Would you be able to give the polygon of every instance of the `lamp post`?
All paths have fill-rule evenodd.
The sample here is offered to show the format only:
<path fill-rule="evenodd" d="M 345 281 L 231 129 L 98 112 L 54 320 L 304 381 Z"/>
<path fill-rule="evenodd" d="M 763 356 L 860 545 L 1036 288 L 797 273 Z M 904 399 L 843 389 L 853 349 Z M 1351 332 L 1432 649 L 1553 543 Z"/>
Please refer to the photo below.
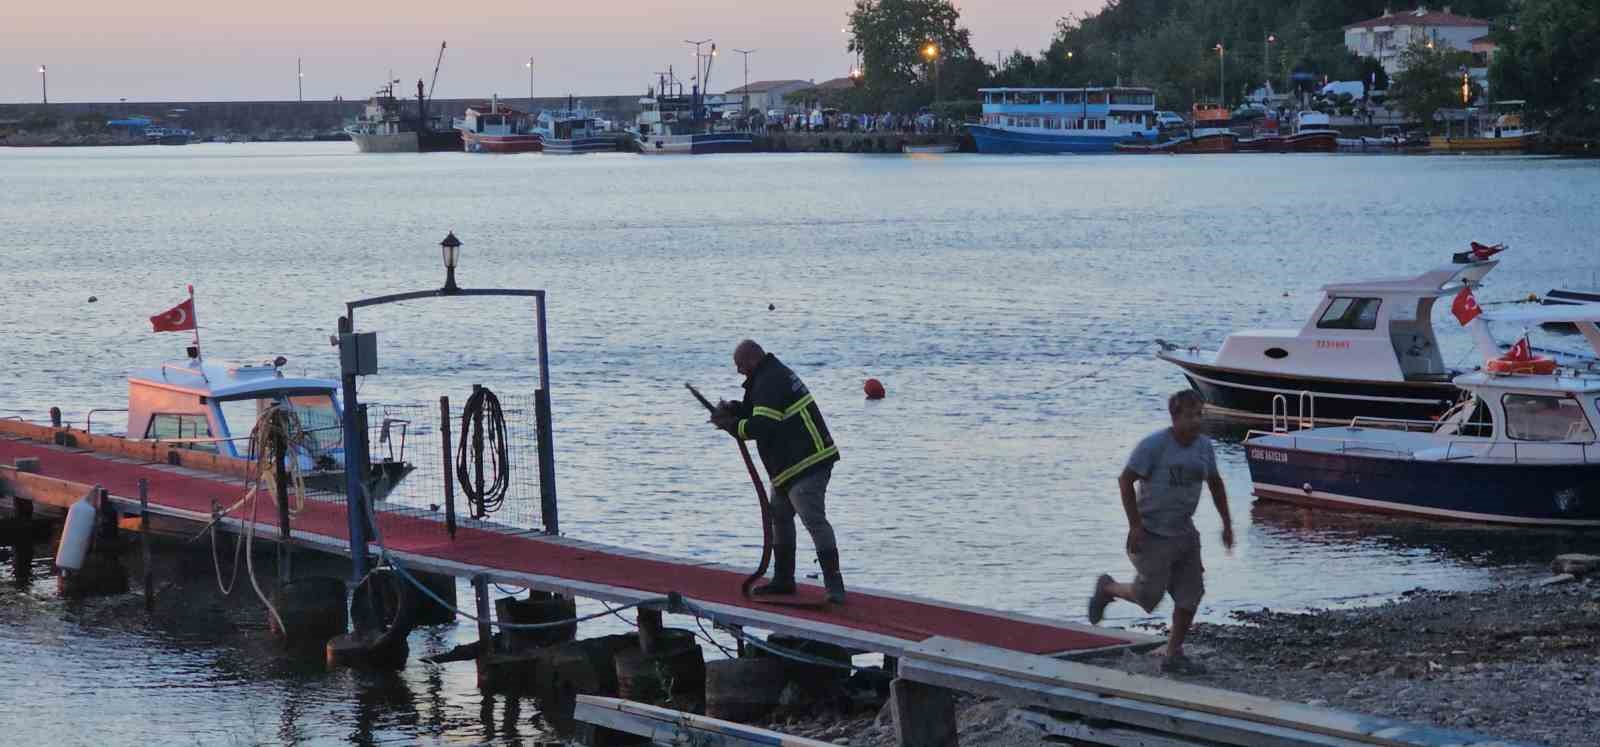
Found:
<path fill-rule="evenodd" d="M 749 105 L 748 56 L 759 50 L 753 49 L 734 49 L 735 53 L 739 53 L 743 56 L 744 74 L 742 113 L 741 119 L 748 119 L 750 107 Z"/>
<path fill-rule="evenodd" d="M 923 57 L 933 66 L 934 101 L 937 102 L 939 95 L 939 71 L 938 67 L 939 49 L 937 45 L 930 41 L 925 46 L 922 50 Z"/>
<path fill-rule="evenodd" d="M 46 65 L 40 65 L 38 71 L 41 77 L 42 104 L 48 104 L 48 95 L 46 69 Z"/>
<path fill-rule="evenodd" d="M 462 244 L 451 230 L 440 244 L 442 251 L 442 258 L 447 272 L 444 286 L 441 290 L 446 293 L 454 293 L 460 290 L 456 283 L 455 276 L 455 270 L 459 256 L 459 249 Z"/>
<path fill-rule="evenodd" d="M 1263 78 L 1264 82 L 1263 86 L 1265 98 L 1265 89 L 1270 86 L 1270 45 L 1276 42 L 1275 35 L 1269 33 L 1264 40 L 1263 73 Z"/>
<path fill-rule="evenodd" d="M 1225 48 L 1223 44 L 1219 42 L 1215 47 L 1219 57 L 1219 101 L 1226 111 L 1225 61 Z"/>
<path fill-rule="evenodd" d="M 524 66 L 528 69 L 529 79 L 529 92 L 528 103 L 526 113 L 531 117 L 534 105 L 534 78 L 533 74 L 534 66 L 534 59 L 530 56 Z"/>
<path fill-rule="evenodd" d="M 301 58 L 297 57 L 297 101 L 303 103 L 303 79 L 304 77 Z"/>

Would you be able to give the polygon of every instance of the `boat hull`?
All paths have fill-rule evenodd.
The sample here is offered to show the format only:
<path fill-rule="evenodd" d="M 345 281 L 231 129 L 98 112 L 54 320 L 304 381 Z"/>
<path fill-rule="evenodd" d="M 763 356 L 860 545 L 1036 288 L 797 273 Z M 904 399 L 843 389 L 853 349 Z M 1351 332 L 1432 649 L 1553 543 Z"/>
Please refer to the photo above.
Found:
<path fill-rule="evenodd" d="M 1288 152 L 1336 152 L 1339 148 L 1338 136 L 1336 132 L 1328 131 L 1319 131 L 1294 134 L 1284 138 L 1284 150 Z"/>
<path fill-rule="evenodd" d="M 598 152 L 615 152 L 618 148 L 616 137 L 609 137 L 596 136 L 591 137 L 564 139 L 547 139 L 544 143 L 544 152 L 553 155 L 573 155 Z"/>
<path fill-rule="evenodd" d="M 351 139 L 361 153 L 397 153 L 448 152 L 461 151 L 463 147 L 460 133 L 454 130 L 446 132 L 433 131 L 425 132 L 406 132 L 387 134 L 350 133 Z"/>
<path fill-rule="evenodd" d="M 641 138 L 639 145 L 641 155 L 695 155 L 725 153 L 749 153 L 754 151 L 753 138 L 747 133 L 710 133 L 689 135 L 658 135 Z"/>
<path fill-rule="evenodd" d="M 1237 152 L 1280 152 L 1284 150 L 1284 137 L 1277 135 L 1263 135 L 1255 137 L 1239 139 L 1236 144 Z"/>
<path fill-rule="evenodd" d="M 1434 136 L 1429 138 L 1429 150 L 1449 152 L 1522 152 L 1528 148 L 1531 139 L 1528 135 L 1494 138 L 1458 138 Z"/>
<path fill-rule="evenodd" d="M 1149 137 L 1128 137 L 1108 135 L 1059 135 L 1011 130 L 983 125 L 968 125 L 967 129 L 973 138 L 977 151 L 984 154 L 1054 154 L 1077 153 L 1107 153 L 1114 152 L 1118 143 L 1148 143 L 1154 141 L 1154 129 Z"/>
<path fill-rule="evenodd" d="M 504 154 L 538 152 L 543 146 L 540 136 L 533 134 L 496 135 L 468 132 L 461 132 L 463 151 L 471 153 L 483 153 Z"/>
<path fill-rule="evenodd" d="M 1600 463 L 1562 464 L 1418 460 L 1407 456 L 1374 456 L 1278 447 L 1246 442 L 1246 452 L 1255 494 L 1263 499 L 1336 509 L 1399 514 L 1453 520 L 1508 524 L 1583 527 L 1600 527 Z M 1279 441 L 1293 436 L 1275 436 Z"/>
<path fill-rule="evenodd" d="M 1120 143 L 1115 146 L 1116 151 L 1122 153 L 1164 153 L 1181 154 L 1234 153 L 1238 148 L 1238 137 L 1230 132 L 1213 132 L 1194 136 L 1183 136 L 1176 139 L 1149 145 L 1129 143 Z"/>
<path fill-rule="evenodd" d="M 1448 381 L 1428 382 L 1390 382 L 1298 376 L 1223 368 L 1163 355 L 1163 359 L 1180 367 L 1192 387 L 1203 395 L 1212 414 L 1228 419 L 1256 423 L 1271 423 L 1274 397 L 1281 394 L 1285 400 L 1285 414 L 1289 419 L 1312 418 L 1320 425 L 1347 425 L 1355 417 L 1426 421 L 1440 416 L 1461 397 L 1461 391 Z M 1305 413 L 1301 412 L 1301 392 L 1311 392 L 1313 399 Z"/>

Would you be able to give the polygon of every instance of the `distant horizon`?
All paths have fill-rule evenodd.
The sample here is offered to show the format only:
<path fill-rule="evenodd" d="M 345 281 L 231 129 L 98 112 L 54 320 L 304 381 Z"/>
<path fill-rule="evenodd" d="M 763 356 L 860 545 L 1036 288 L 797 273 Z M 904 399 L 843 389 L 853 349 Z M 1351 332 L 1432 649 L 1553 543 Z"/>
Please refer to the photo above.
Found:
<path fill-rule="evenodd" d="M 59 8 L 35 4 L 9 11 L 8 25 L 0 31 L 0 104 L 37 104 L 42 100 L 40 66 L 45 65 L 50 103 L 296 101 L 298 79 L 306 101 L 365 100 L 393 74 L 413 96 L 416 79 L 431 80 L 440 42 L 448 42 L 433 96 L 444 99 L 484 98 L 527 99 L 530 83 L 527 63 L 532 57 L 534 97 L 641 95 L 669 65 L 687 81 L 695 59 L 686 39 L 714 39 L 719 53 L 709 79 L 711 92 L 721 92 L 744 85 L 744 59 L 734 48 L 756 49 L 749 57 L 749 82 L 778 79 L 825 80 L 845 76 L 854 62 L 843 31 L 852 0 L 831 0 L 800 6 L 776 0 L 680 0 L 669 13 L 656 3 L 619 16 L 628 0 L 606 6 L 607 18 L 573 9 L 507 9 L 489 16 L 436 18 L 437 8 L 358 1 L 329 6 L 302 0 L 284 0 L 269 14 L 239 11 L 226 18 L 209 2 L 174 0 L 156 9 L 91 0 Z M 1019 49 L 1033 54 L 1048 45 L 1060 17 L 1099 10 L 1105 0 L 994 0 L 969 9 L 956 0 L 976 52 L 987 60 Z M 305 77 L 295 77 L 298 57 Z"/>

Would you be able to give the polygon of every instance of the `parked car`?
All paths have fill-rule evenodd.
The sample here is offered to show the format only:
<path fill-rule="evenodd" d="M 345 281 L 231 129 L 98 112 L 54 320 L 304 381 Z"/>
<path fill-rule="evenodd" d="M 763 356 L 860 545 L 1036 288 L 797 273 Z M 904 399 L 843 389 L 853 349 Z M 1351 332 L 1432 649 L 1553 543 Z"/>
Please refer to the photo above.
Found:
<path fill-rule="evenodd" d="M 1156 114 L 1156 123 L 1159 128 L 1182 127 L 1187 125 L 1186 120 L 1175 112 L 1169 111 L 1158 111 Z"/>

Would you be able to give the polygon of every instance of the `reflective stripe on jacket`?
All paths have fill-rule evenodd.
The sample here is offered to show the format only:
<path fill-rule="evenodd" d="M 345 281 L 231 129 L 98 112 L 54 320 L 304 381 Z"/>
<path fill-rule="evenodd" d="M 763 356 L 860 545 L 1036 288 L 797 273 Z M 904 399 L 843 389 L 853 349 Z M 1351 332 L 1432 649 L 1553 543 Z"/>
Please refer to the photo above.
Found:
<path fill-rule="evenodd" d="M 775 489 L 818 465 L 838 461 L 839 452 L 828 431 L 819 407 L 799 377 L 769 352 L 744 383 L 746 391 L 737 428 L 738 438 L 756 441 L 761 458 Z"/>

